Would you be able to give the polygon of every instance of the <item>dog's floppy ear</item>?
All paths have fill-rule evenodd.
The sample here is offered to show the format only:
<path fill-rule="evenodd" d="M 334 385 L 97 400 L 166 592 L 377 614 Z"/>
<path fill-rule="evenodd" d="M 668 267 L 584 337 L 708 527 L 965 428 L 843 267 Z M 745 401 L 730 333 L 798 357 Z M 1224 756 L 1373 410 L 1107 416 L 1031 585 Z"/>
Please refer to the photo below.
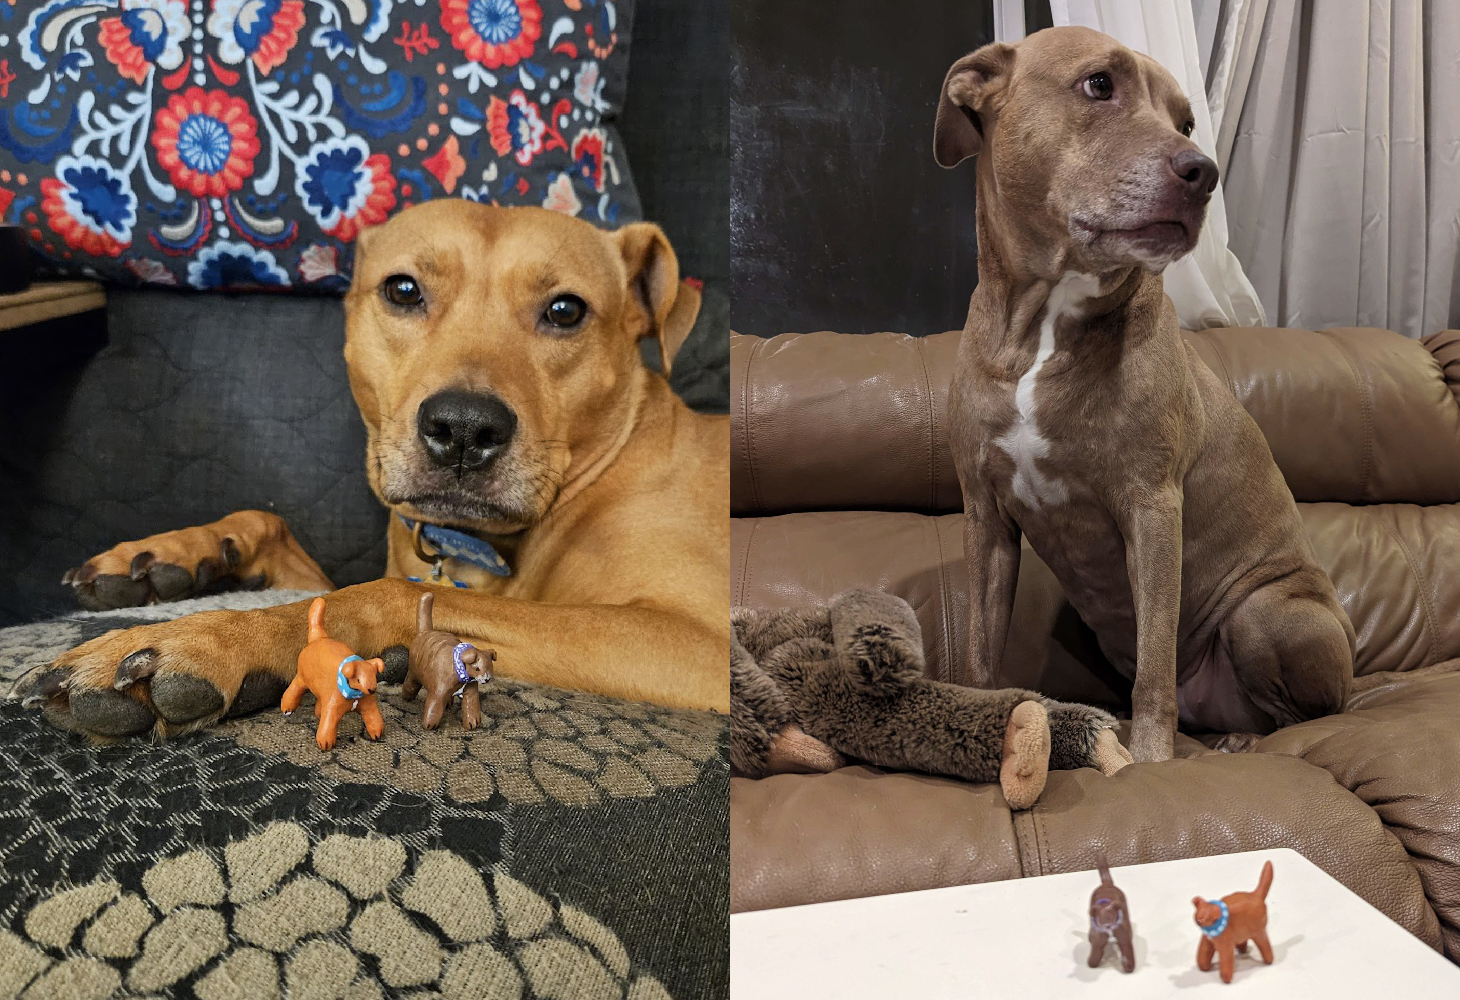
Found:
<path fill-rule="evenodd" d="M 985 119 L 979 116 L 991 105 L 993 98 L 1003 90 L 1013 69 L 1015 50 L 1013 46 L 997 42 L 985 46 L 957 60 L 947 72 L 940 96 L 935 125 L 934 150 L 936 162 L 944 168 L 952 168 L 965 159 L 977 155 L 983 143 Z"/>
<path fill-rule="evenodd" d="M 692 328 L 699 311 L 700 295 L 692 286 L 680 281 L 678 262 L 668 239 L 659 227 L 651 223 L 634 223 L 619 229 L 615 234 L 628 274 L 631 308 L 637 308 L 641 315 L 630 320 L 637 337 L 655 336 L 659 342 L 663 375 L 669 376 L 673 359 Z"/>

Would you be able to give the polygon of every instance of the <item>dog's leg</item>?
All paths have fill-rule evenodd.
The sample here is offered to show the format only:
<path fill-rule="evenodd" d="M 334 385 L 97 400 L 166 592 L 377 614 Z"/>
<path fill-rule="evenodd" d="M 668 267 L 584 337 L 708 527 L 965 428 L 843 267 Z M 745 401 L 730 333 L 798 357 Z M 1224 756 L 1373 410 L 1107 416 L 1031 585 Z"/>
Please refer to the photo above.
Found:
<path fill-rule="evenodd" d="M 337 743 L 337 729 L 345 713 L 343 700 L 331 699 L 324 706 L 320 713 L 316 739 L 318 748 L 323 751 L 331 750 Z"/>
<path fill-rule="evenodd" d="M 1266 934 L 1265 930 L 1259 930 L 1254 933 L 1252 940 L 1256 945 L 1264 963 L 1270 965 L 1273 961 L 1273 954 L 1269 939 Z"/>
<path fill-rule="evenodd" d="M 461 702 L 461 720 L 464 729 L 470 731 L 478 727 L 481 721 L 480 698 L 479 688 L 474 684 L 468 684 L 462 693 Z"/>
<path fill-rule="evenodd" d="M 1125 973 L 1131 973 L 1135 967 L 1135 957 L 1132 932 L 1128 923 L 1123 925 L 1116 931 L 1116 937 L 1122 961 L 1122 968 Z"/>
<path fill-rule="evenodd" d="M 262 708 L 244 696 L 267 682 L 276 698 L 295 676 L 298 653 L 306 643 L 308 601 L 259 610 L 207 612 L 109 633 L 63 654 L 52 667 L 65 673 L 57 691 L 53 671 L 40 671 L 13 695 L 22 699 L 40 695 L 53 722 L 105 738 L 153 731 L 160 736 L 189 731 L 218 720 L 240 703 Z M 544 604 L 443 587 L 436 595 L 436 623 L 465 640 L 498 650 L 498 675 L 667 706 L 729 711 L 728 615 L 721 631 L 677 612 L 642 606 Z M 415 633 L 416 600 L 425 585 L 389 578 L 346 588 L 331 595 L 325 612 L 327 632 L 367 656 L 393 645 L 408 645 Z M 118 666 L 135 654 L 157 661 L 151 676 L 115 690 Z"/>
<path fill-rule="evenodd" d="M 421 724 L 424 729 L 431 730 L 436 728 L 444 718 L 445 710 L 449 695 L 436 691 L 428 691 L 424 705 Z"/>
<path fill-rule="evenodd" d="M 1199 942 L 1196 959 L 1196 963 L 1199 969 L 1204 972 L 1210 971 L 1215 950 L 1212 939 L 1203 934 Z"/>
<path fill-rule="evenodd" d="M 401 693 L 404 700 L 409 701 L 414 700 L 422 686 L 419 680 L 413 675 L 409 675 L 402 683 Z"/>
<path fill-rule="evenodd" d="M 1229 984 L 1232 980 L 1235 964 L 1235 955 L 1232 943 L 1224 937 L 1219 943 L 1218 954 L 1220 973 L 1223 982 Z"/>
<path fill-rule="evenodd" d="M 1179 491 L 1173 486 L 1154 494 L 1130 513 L 1124 530 L 1137 633 L 1137 665 L 1133 690 L 1132 732 L 1129 749 L 1136 763 L 1171 760 L 1178 713 L 1176 697 L 1176 662 L 1180 607 L 1182 550 L 1182 503 Z"/>
<path fill-rule="evenodd" d="M 1319 587 L 1304 587 L 1303 582 L 1286 578 L 1257 589 L 1239 604 L 1221 626 L 1240 688 L 1253 706 L 1273 720 L 1273 729 L 1342 711 L 1353 673 L 1353 640 L 1349 623 L 1322 600 L 1309 595 Z"/>
<path fill-rule="evenodd" d="M 1099 966 L 1103 960 L 1106 947 L 1109 937 L 1109 933 L 1092 928 L 1089 937 L 1091 951 L 1088 960 L 1089 967 L 1094 968 Z"/>
<path fill-rule="evenodd" d="M 384 732 L 384 719 L 378 705 L 376 696 L 371 694 L 360 700 L 358 704 L 358 711 L 362 718 L 367 735 L 373 740 L 378 740 Z"/>
<path fill-rule="evenodd" d="M 1003 514 L 992 495 L 985 488 L 981 495 L 965 501 L 964 555 L 969 577 L 969 599 L 966 682 L 974 687 L 996 688 L 1013 607 L 1020 560 L 1020 533 L 1017 525 Z M 973 491 L 964 490 L 967 497 Z"/>
<path fill-rule="evenodd" d="M 172 531 L 117 545 L 65 574 L 62 582 L 72 586 L 79 604 L 89 610 L 103 610 L 177 600 L 225 590 L 274 588 L 326 591 L 334 587 L 316 563 L 307 555 L 278 515 L 262 511 L 240 511 L 208 525 Z"/>
<path fill-rule="evenodd" d="M 283 714 L 292 714 L 297 708 L 307 687 L 302 678 L 297 676 L 289 684 L 281 699 L 280 708 Z"/>

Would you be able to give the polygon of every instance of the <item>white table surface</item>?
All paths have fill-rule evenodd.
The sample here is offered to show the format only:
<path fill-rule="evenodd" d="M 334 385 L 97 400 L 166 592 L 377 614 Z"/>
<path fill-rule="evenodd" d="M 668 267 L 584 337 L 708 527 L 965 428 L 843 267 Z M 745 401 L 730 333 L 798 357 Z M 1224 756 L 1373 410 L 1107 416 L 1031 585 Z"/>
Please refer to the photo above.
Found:
<path fill-rule="evenodd" d="M 1088 968 L 1088 903 L 1100 876 L 1088 871 L 735 914 L 731 916 L 731 995 L 734 1000 L 850 1000 L 1010 998 L 1137 998 L 1200 995 L 1235 998 L 1419 1000 L 1460 998 L 1460 970 L 1297 852 L 1281 849 L 1113 868 L 1113 881 L 1125 892 L 1135 933 L 1136 971 L 1122 974 L 1114 941 L 1099 968 Z M 1216 967 L 1204 974 L 1194 965 L 1199 936 L 1191 897 L 1213 898 L 1255 888 L 1265 859 L 1274 862 L 1275 878 L 1266 903 L 1275 964 L 1265 967 L 1252 946 L 1249 957 L 1237 956 L 1233 983 L 1223 985 Z"/>

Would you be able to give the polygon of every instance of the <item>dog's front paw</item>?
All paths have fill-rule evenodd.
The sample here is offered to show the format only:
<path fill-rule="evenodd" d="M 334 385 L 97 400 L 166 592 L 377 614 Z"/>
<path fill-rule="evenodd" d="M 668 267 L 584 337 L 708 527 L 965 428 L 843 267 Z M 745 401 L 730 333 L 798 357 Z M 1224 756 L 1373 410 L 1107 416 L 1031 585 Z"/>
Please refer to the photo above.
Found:
<path fill-rule="evenodd" d="M 1129 750 L 1134 762 L 1141 763 L 1163 762 L 1172 759 L 1174 755 L 1174 731 L 1170 727 L 1157 724 L 1144 724 L 1138 719 L 1133 724 Z"/>
<path fill-rule="evenodd" d="M 243 558 L 236 541 L 230 536 L 219 537 L 209 528 L 190 528 L 158 535 L 138 542 L 123 543 L 64 574 L 62 583 L 71 586 L 78 603 L 86 610 L 107 610 L 173 601 L 233 590 L 261 589 L 269 583 L 265 575 L 239 576 Z"/>
<path fill-rule="evenodd" d="M 217 611 L 111 632 L 66 652 L 51 665 L 26 678 L 12 696 L 31 707 L 41 707 L 53 723 L 104 739 L 150 734 L 159 737 L 190 731 L 229 715 L 245 714 L 277 703 L 293 675 L 302 633 L 293 641 L 289 623 L 270 611 Z"/>

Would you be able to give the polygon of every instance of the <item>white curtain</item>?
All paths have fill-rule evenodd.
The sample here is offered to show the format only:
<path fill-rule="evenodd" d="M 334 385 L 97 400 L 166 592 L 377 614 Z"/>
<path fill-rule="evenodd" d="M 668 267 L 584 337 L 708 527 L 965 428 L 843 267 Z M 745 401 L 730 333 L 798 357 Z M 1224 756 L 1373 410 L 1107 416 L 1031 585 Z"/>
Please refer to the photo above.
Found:
<path fill-rule="evenodd" d="M 1217 32 L 1208 87 L 1218 124 L 1217 156 L 1226 183 L 1232 248 L 1245 264 L 1270 317 L 1283 326 L 1377 326 L 1420 337 L 1460 321 L 1456 267 L 1460 232 L 1460 3 L 1455 0 L 1225 0 L 1221 29 Z"/>
<path fill-rule="evenodd" d="M 1050 0 L 1055 25 L 1083 25 L 1107 33 L 1131 49 L 1148 54 L 1170 71 L 1190 99 L 1196 126 L 1192 138 L 1203 152 L 1216 159 L 1216 133 L 1207 104 L 1202 53 L 1199 45 L 1191 0 Z M 1223 178 L 1213 195 L 1199 242 L 1193 252 L 1167 268 L 1164 274 L 1165 290 L 1174 303 L 1181 325 L 1189 330 L 1218 326 L 1264 326 L 1267 322 L 1263 304 L 1238 259 L 1228 247 L 1228 217 Z"/>

